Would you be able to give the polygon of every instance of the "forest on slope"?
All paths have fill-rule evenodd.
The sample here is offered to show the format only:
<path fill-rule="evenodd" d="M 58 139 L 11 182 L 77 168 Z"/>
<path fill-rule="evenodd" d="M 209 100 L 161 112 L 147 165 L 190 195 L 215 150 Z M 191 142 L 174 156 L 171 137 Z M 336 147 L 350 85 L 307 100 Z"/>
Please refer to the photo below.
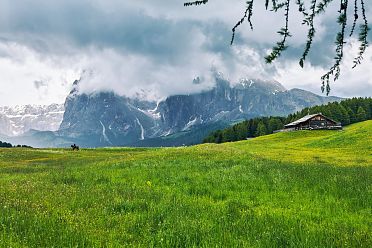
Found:
<path fill-rule="evenodd" d="M 372 119 L 372 98 L 350 98 L 352 99 L 347 99 L 340 102 L 334 102 L 323 105 L 306 108 L 293 114 L 291 114 L 286 117 L 260 117 L 244 121 L 222 130 L 218 130 L 211 133 L 202 141 L 205 143 L 220 143 L 236 141 L 257 137 L 264 135 L 271 134 L 276 130 L 282 129 L 285 125 L 303 117 L 309 114 L 321 113 L 330 118 L 341 123 L 344 126 L 363 121 Z"/>

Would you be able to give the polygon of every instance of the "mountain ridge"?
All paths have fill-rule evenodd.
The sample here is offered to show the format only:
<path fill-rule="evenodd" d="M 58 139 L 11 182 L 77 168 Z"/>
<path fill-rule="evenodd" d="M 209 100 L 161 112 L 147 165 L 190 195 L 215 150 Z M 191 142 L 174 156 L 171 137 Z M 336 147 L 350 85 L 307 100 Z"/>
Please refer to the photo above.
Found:
<path fill-rule="evenodd" d="M 200 143 L 202 136 L 186 142 L 164 142 L 171 140 L 163 137 L 177 136 L 177 140 L 184 135 L 192 137 L 196 133 L 202 134 L 204 129 L 210 131 L 229 125 L 238 121 L 255 117 L 275 115 L 283 116 L 297 111 L 309 106 L 324 104 L 333 101 L 338 101 L 342 98 L 332 97 L 323 97 L 310 92 L 299 89 L 288 90 L 278 82 L 253 79 L 243 79 L 237 84 L 232 84 L 227 80 L 217 76 L 215 87 L 198 93 L 183 95 L 174 95 L 158 102 L 119 96 L 112 92 L 98 92 L 90 94 L 79 94 L 78 87 L 78 81 L 74 83 L 75 87 L 66 99 L 64 117 L 59 130 L 57 131 L 58 135 L 79 140 L 82 145 L 95 146 L 126 146 L 148 144 L 150 140 L 159 140 L 158 146 L 171 144 L 176 145 Z"/>
<path fill-rule="evenodd" d="M 158 102 L 120 96 L 112 92 L 96 92 L 89 94 L 79 92 L 79 81 L 73 82 L 73 87 L 64 104 L 64 113 L 59 129 L 52 132 L 28 132 L 23 135 L 27 142 L 35 147 L 42 146 L 65 146 L 72 142 L 84 147 L 121 146 L 174 146 L 195 144 L 200 143 L 209 132 L 226 127 L 240 121 L 260 116 L 284 116 L 310 106 L 319 105 L 342 99 L 337 97 L 325 97 L 300 89 L 294 89 L 288 90 L 277 81 L 272 81 L 253 79 L 242 79 L 238 84 L 233 84 L 219 75 L 215 77 L 215 87 L 198 93 L 183 95 L 182 94 L 170 96 Z M 22 136 L 17 141 L 22 142 Z"/>

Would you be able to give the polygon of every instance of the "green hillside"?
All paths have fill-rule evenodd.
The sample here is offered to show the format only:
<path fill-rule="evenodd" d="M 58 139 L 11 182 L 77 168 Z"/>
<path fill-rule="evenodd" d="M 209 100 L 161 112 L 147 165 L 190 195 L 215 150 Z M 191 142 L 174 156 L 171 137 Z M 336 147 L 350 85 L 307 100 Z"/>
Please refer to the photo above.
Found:
<path fill-rule="evenodd" d="M 348 126 L 344 131 L 303 131 L 270 135 L 236 143 L 206 144 L 192 147 L 140 149 L 126 148 L 83 150 L 77 152 L 61 149 L 0 149 L 0 247 L 114 247 L 123 246 L 148 247 L 372 247 L 372 120 Z"/>
<path fill-rule="evenodd" d="M 329 131 L 325 130 L 313 131 L 301 131 L 285 133 L 281 133 L 263 136 L 247 141 L 222 144 L 227 147 L 237 148 L 254 156 L 292 163 L 306 164 L 315 162 L 318 163 L 339 166 L 363 166 L 372 165 L 372 121 L 367 121 L 349 126 L 342 131 Z"/>
<path fill-rule="evenodd" d="M 346 99 L 340 102 L 332 102 L 325 105 L 315 106 L 309 108 L 305 108 L 298 112 L 291 114 L 286 117 L 277 117 L 273 116 L 269 117 L 258 117 L 241 122 L 221 130 L 214 131 L 204 138 L 203 143 L 221 143 L 238 141 L 242 140 L 246 140 L 247 137 L 252 138 L 274 133 L 277 130 L 283 129 L 285 124 L 288 124 L 310 114 L 315 114 L 322 113 L 329 118 L 338 122 L 345 126 L 363 121 L 372 120 L 372 98 L 352 98 L 350 99 Z"/>

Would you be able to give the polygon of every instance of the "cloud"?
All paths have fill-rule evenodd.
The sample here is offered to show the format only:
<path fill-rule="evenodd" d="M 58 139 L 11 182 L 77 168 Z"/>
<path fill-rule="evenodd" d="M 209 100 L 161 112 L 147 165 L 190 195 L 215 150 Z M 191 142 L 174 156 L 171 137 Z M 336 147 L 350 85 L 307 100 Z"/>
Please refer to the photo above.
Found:
<path fill-rule="evenodd" d="M 101 91 L 108 91 L 112 90 L 121 95 L 130 96 L 135 96 L 140 92 L 146 92 L 149 99 L 154 100 L 177 94 L 189 94 L 198 92 L 213 87 L 215 82 L 215 71 L 224 72 L 225 77 L 233 83 L 238 82 L 240 78 L 244 77 L 255 78 L 267 78 L 269 73 L 264 73 L 264 67 L 270 67 L 260 61 L 262 60 L 255 51 L 244 46 L 245 47 L 234 47 L 231 51 L 230 59 L 226 59 L 220 54 L 206 50 L 194 48 L 189 53 L 190 61 L 185 63 L 163 64 L 159 64 L 156 59 L 152 60 L 146 56 L 138 55 L 125 55 L 118 53 L 113 49 L 98 50 L 94 49 L 90 53 L 86 55 L 83 63 L 88 72 L 82 78 L 80 85 L 80 91 L 85 93 Z M 200 43 L 208 39 L 200 32 Z M 199 76 L 199 83 L 195 84 L 193 80 Z"/>
<path fill-rule="evenodd" d="M 52 59 L 45 59 L 45 56 L 41 56 L 33 50 L 19 44 L 10 42 L 6 43 L 0 43 L 0 54 L 10 53 L 13 56 L 0 56 L 0 80 L 1 90 L 0 105 L 35 104 L 47 104 L 55 102 L 62 103 L 68 93 L 71 86 L 71 82 L 80 75 L 79 69 L 74 67 L 67 61 Z"/>
<path fill-rule="evenodd" d="M 257 1 L 253 18 L 254 29 L 252 32 L 246 22 L 238 30 L 234 46 L 230 47 L 231 29 L 244 13 L 245 1 L 235 0 L 215 0 L 204 6 L 186 8 L 182 6 L 183 1 L 163 0 L 124 1 L 120 0 L 67 0 L 61 1 L 39 0 L 23 0 L 16 3 L 11 0 L 1 0 L 0 5 L 0 82 L 3 92 L 10 92 L 8 98 L 1 97 L 0 104 L 18 103 L 27 101 L 39 103 L 62 102 L 74 80 L 80 78 L 82 71 L 87 71 L 80 86 L 82 91 L 87 92 L 102 90 L 113 90 L 119 94 L 131 96 L 146 91 L 150 98 L 164 97 L 173 94 L 191 93 L 209 88 L 213 83 L 213 68 L 221 72 L 234 83 L 244 77 L 271 79 L 277 79 L 288 88 L 300 87 L 320 93 L 320 77 L 324 71 L 332 65 L 334 54 L 334 41 L 338 28 L 336 21 L 337 15 L 337 3 L 332 3 L 331 9 L 327 13 L 316 20 L 317 36 L 303 70 L 298 65 L 298 60 L 302 54 L 307 33 L 306 27 L 297 24 L 302 20 L 300 14 L 291 17 L 290 26 L 293 36 L 289 41 L 290 47 L 277 62 L 271 65 L 264 64 L 264 57 L 280 37 L 274 34 L 283 26 L 283 12 L 276 13 L 265 11 L 262 3 Z M 334 84 L 332 94 L 339 94 L 343 96 L 366 95 L 371 84 L 369 79 L 370 49 L 363 64 L 355 70 L 350 70 L 350 64 L 343 66 L 342 76 L 338 82 Z M 346 54 L 345 62 L 352 60 L 351 52 L 355 52 L 355 41 Z M 372 2 L 367 2 L 368 16 L 371 16 Z M 201 77 L 201 83 L 196 85 L 192 83 L 195 77 Z"/>
<path fill-rule="evenodd" d="M 36 80 L 35 82 L 34 80 L 34 84 L 35 88 L 39 90 L 39 89 L 43 87 L 47 87 L 49 85 L 45 82 L 40 80 Z"/>
<path fill-rule="evenodd" d="M 368 49 L 365 54 L 363 63 L 352 70 L 353 63 L 352 62 L 358 51 L 359 44 L 355 39 L 351 39 L 345 47 L 345 57 L 341 65 L 341 74 L 339 79 L 335 82 L 331 81 L 331 94 L 343 97 L 357 96 L 370 97 L 372 90 L 372 73 L 371 69 L 372 55 L 372 50 Z M 320 93 L 321 82 L 320 77 L 326 73 L 328 68 L 325 68 L 319 65 L 313 65 L 307 62 L 303 70 L 299 70 L 297 61 L 289 60 L 277 66 L 277 70 L 274 78 L 281 82 L 285 81 L 288 88 L 291 88 L 295 87 L 309 90 L 313 92 Z"/>

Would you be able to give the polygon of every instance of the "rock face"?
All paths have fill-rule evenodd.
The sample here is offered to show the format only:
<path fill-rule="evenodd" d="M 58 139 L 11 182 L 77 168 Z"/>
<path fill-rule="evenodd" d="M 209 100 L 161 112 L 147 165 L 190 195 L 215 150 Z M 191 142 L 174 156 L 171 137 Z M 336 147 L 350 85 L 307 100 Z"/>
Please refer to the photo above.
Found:
<path fill-rule="evenodd" d="M 105 92 L 90 94 L 80 94 L 75 88 L 68 96 L 65 103 L 65 111 L 60 128 L 56 133 L 57 136 L 75 140 L 79 145 L 91 147 L 104 146 L 142 145 L 167 145 L 170 139 L 175 139 L 182 133 L 194 138 L 187 139 L 187 144 L 193 144 L 201 141 L 201 134 L 195 137 L 191 134 L 198 132 L 202 129 L 208 130 L 216 127 L 220 128 L 244 119 L 260 116 L 283 116 L 309 106 L 318 105 L 341 100 L 336 97 L 324 97 L 299 89 L 286 90 L 279 82 L 245 79 L 232 87 L 228 81 L 221 78 L 216 78 L 216 86 L 209 90 L 196 94 L 171 96 L 164 100 L 156 103 L 138 99 L 133 99 L 119 96 L 111 92 Z M 147 142 L 150 140 L 157 140 L 157 142 Z M 175 141 L 171 144 L 180 144 Z"/>
<path fill-rule="evenodd" d="M 0 107 L 0 134 L 8 136 L 18 136 L 23 134 L 27 132 L 32 129 L 42 131 L 57 131 L 62 121 L 64 112 L 64 106 L 61 104 L 53 104 L 44 106 L 36 105 L 30 105 L 10 107 Z"/>
<path fill-rule="evenodd" d="M 149 108 L 154 107 L 152 103 L 137 101 L 118 96 L 113 93 L 106 92 L 90 95 L 70 95 L 67 99 L 65 105 L 66 109 L 62 123 L 58 132 L 59 135 L 78 139 L 83 144 L 89 146 L 113 146 L 121 144 L 127 144 L 154 135 L 157 122 L 156 116 L 152 116 Z"/>

